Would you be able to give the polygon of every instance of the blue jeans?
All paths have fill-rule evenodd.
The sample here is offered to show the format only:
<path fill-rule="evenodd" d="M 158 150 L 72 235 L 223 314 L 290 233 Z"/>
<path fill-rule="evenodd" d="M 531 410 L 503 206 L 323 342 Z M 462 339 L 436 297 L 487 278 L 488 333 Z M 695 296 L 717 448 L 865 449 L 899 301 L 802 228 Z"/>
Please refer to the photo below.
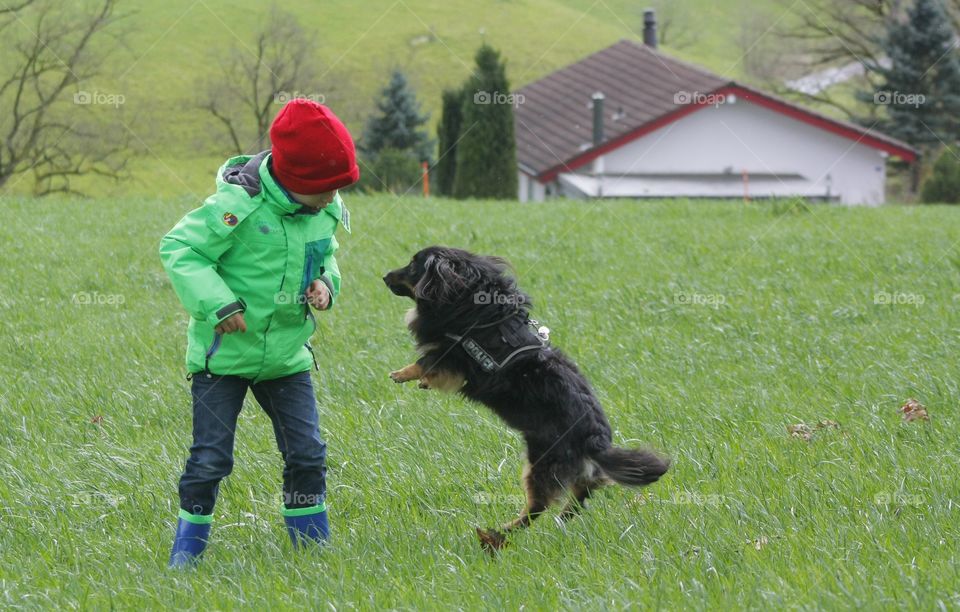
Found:
<path fill-rule="evenodd" d="M 309 370 L 289 376 L 253 383 L 247 378 L 198 372 L 192 377 L 193 420 L 193 445 L 179 484 L 180 505 L 182 509 L 192 514 L 212 515 L 220 481 L 232 471 L 235 431 L 239 414 L 248 388 L 252 390 L 256 400 L 271 419 L 278 447 L 284 461 L 283 478 L 283 497 L 286 508 L 303 508 L 325 503 L 326 447 L 318 432 L 318 417 L 312 381 Z"/>

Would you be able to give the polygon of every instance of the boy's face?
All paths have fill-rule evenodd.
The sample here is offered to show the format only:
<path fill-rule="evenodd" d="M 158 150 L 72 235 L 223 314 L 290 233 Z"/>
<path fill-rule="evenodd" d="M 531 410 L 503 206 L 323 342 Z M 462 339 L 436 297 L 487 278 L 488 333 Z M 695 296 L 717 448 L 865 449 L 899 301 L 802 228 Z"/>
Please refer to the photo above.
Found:
<path fill-rule="evenodd" d="M 299 203 L 310 208 L 317 209 L 323 209 L 332 202 L 338 191 L 336 190 L 315 194 L 301 194 L 294 192 L 289 192 L 293 199 Z"/>

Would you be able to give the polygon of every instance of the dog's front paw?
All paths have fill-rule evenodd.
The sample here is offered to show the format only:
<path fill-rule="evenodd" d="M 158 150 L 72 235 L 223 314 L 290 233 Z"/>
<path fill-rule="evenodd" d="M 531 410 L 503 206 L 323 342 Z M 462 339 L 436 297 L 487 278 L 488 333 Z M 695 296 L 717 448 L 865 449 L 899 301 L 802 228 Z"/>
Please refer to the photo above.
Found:
<path fill-rule="evenodd" d="M 507 543 L 506 535 L 496 530 L 491 529 L 487 530 L 477 527 L 476 531 L 483 549 L 492 555 L 496 554 L 496 552 L 506 547 Z"/>
<path fill-rule="evenodd" d="M 418 388 L 420 389 L 427 390 L 431 389 L 431 387 L 427 379 L 428 378 L 421 378 L 418 383 Z"/>
<path fill-rule="evenodd" d="M 420 379 L 423 375 L 423 370 L 420 365 L 416 363 L 413 363 L 398 370 L 391 372 L 389 375 L 392 380 L 397 383 L 403 383 L 413 380 Z"/>

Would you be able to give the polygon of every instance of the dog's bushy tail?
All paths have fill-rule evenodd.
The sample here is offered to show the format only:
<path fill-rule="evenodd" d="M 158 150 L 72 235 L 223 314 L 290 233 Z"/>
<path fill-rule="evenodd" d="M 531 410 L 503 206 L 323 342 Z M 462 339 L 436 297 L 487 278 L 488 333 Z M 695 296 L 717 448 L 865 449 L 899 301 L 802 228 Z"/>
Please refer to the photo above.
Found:
<path fill-rule="evenodd" d="M 609 478 L 623 485 L 640 486 L 656 482 L 670 468 L 670 461 L 646 449 L 626 449 L 614 447 L 610 447 L 593 456 L 593 458 Z"/>

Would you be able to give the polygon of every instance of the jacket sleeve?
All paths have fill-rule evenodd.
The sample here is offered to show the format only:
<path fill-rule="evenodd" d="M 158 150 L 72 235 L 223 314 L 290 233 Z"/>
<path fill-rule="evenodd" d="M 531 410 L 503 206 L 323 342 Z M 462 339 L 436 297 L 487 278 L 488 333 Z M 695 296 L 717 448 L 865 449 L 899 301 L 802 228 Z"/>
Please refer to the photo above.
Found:
<path fill-rule="evenodd" d="M 218 260 L 233 244 L 229 234 L 221 235 L 211 230 L 207 222 L 210 212 L 201 206 L 187 214 L 161 239 L 159 251 L 162 263 L 182 304 L 192 317 L 216 325 L 233 314 L 244 311 L 244 307 L 217 272 Z"/>
<path fill-rule="evenodd" d="M 335 256 L 339 246 L 335 236 L 333 236 L 323 258 L 323 274 L 317 277 L 326 285 L 330 293 L 330 303 L 327 309 L 332 308 L 340 291 L 341 281 L 340 271 Z"/>

